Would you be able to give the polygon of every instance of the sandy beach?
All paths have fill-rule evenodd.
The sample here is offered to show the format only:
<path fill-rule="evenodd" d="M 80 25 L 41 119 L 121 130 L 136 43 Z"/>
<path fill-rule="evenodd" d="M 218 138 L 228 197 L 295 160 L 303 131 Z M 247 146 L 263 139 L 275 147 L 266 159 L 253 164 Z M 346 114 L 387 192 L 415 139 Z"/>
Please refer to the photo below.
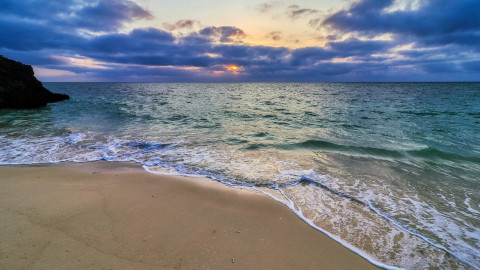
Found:
<path fill-rule="evenodd" d="M 248 191 L 231 188 L 207 179 L 151 175 L 135 163 L 94 162 L 90 163 L 64 163 L 53 165 L 31 166 L 0 166 L 0 269 L 376 269 L 369 262 L 309 226 L 284 206 L 265 196 Z"/>

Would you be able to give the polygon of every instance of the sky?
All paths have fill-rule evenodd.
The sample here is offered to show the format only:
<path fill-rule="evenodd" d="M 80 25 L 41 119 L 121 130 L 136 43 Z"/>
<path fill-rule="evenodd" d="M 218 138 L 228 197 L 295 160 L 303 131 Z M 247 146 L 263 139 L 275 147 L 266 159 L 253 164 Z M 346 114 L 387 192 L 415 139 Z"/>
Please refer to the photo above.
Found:
<path fill-rule="evenodd" d="M 211 0 L 0 0 L 0 54 L 33 66 L 37 77 L 42 81 L 55 81 L 204 82 L 248 82 L 267 81 L 271 82 L 420 81 L 480 81 L 480 0 L 341 0 L 266 1 L 248 0 L 239 1 Z"/>

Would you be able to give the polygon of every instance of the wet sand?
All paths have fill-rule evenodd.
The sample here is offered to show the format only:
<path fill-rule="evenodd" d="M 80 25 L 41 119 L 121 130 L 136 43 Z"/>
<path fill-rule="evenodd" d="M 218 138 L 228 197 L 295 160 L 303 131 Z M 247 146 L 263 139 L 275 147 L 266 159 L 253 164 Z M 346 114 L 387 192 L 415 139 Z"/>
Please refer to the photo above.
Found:
<path fill-rule="evenodd" d="M 367 261 L 306 224 L 286 207 L 266 196 L 248 191 L 231 188 L 207 179 L 152 175 L 146 172 L 136 164 L 107 162 L 65 163 L 53 165 L 31 166 L 0 166 L 0 269 L 377 269 Z"/>

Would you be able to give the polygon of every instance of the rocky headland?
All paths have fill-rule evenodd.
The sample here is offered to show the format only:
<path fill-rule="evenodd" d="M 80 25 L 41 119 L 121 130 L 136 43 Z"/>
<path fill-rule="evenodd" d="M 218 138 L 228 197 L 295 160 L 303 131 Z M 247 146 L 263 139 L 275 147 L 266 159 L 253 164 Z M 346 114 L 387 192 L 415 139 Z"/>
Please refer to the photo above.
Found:
<path fill-rule="evenodd" d="M 48 103 L 61 101 L 69 99 L 69 96 L 64 94 L 53 93 L 44 87 L 40 81 L 35 78 L 33 69 L 30 65 L 26 65 L 16 61 L 12 60 L 0 55 L 0 109 L 7 108 L 34 108 L 47 105 Z"/>

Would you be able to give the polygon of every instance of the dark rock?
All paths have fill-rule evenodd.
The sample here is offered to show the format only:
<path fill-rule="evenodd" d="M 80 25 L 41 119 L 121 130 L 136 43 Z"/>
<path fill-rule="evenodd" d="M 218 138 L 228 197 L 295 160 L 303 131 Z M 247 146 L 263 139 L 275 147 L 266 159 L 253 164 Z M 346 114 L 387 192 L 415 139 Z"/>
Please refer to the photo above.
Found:
<path fill-rule="evenodd" d="M 42 85 L 42 83 L 35 78 L 33 68 L 29 65 L 25 65 L 21 63 L 4 57 L 0 54 L 0 109 L 7 108 L 32 108 L 44 106 L 48 103 L 61 101 L 69 99 L 69 95 L 52 93 Z"/>

